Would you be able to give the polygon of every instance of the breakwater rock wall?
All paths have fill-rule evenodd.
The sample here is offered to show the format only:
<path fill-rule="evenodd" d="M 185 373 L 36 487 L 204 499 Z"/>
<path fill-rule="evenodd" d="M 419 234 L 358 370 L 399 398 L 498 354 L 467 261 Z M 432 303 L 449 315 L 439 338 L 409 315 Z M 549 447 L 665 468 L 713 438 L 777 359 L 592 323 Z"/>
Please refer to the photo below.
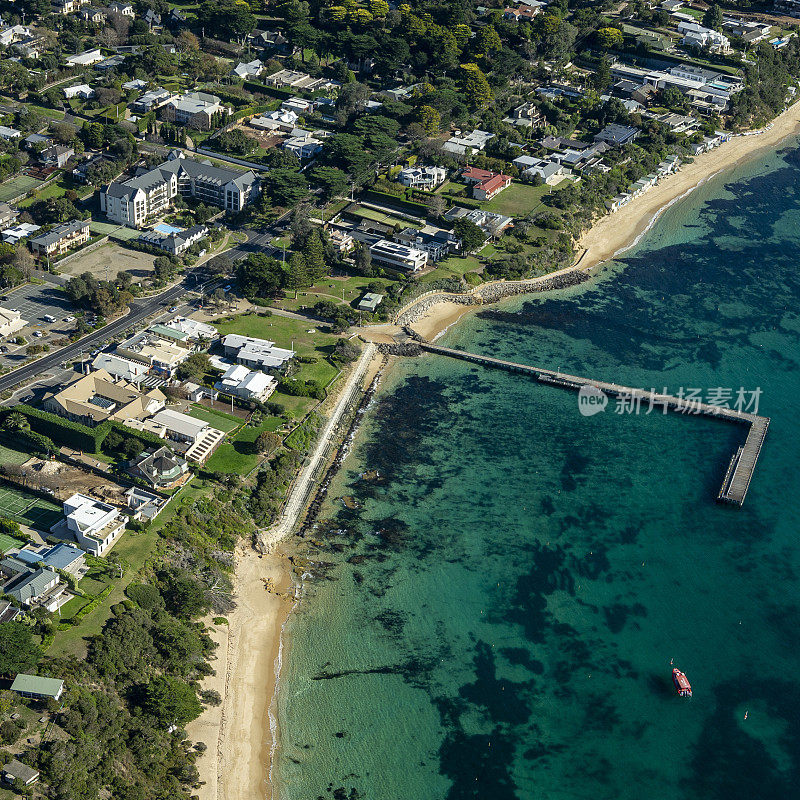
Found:
<path fill-rule="evenodd" d="M 571 267 L 539 278 L 516 281 L 493 281 L 463 292 L 456 293 L 436 290 L 422 295 L 401 308 L 394 320 L 397 325 L 408 325 L 426 315 L 431 308 L 440 303 L 449 302 L 466 305 L 479 305 L 490 304 L 512 296 L 561 289 L 584 282 L 589 278 L 589 274 L 582 270 Z"/>

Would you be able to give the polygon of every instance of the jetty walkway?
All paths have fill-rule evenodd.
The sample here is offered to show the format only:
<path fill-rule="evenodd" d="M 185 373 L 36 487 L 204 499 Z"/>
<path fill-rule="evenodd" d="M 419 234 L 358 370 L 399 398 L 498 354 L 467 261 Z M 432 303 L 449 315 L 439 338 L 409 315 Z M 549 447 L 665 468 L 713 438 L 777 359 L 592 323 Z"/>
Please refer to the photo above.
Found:
<path fill-rule="evenodd" d="M 717 501 L 741 507 L 745 499 L 770 422 L 769 418 L 724 407 L 704 403 L 694 400 L 621 385 L 614 383 L 599 381 L 486 356 L 439 346 L 425 341 L 418 334 L 413 337 L 422 350 L 487 366 L 528 375 L 543 383 L 577 391 L 590 387 L 599 390 L 608 396 L 623 399 L 633 410 L 642 407 L 649 409 L 660 408 L 686 414 L 694 414 L 749 426 L 749 431 L 744 444 L 733 454 L 717 497 Z"/>

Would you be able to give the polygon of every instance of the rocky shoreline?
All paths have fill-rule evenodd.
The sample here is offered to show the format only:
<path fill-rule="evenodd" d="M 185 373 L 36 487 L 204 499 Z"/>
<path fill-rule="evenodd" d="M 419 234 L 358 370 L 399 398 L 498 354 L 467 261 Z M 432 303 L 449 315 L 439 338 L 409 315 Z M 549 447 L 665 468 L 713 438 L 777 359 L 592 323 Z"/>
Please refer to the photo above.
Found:
<path fill-rule="evenodd" d="M 441 303 L 447 302 L 470 306 L 491 304 L 512 296 L 566 288 L 582 283 L 590 277 L 587 273 L 579 269 L 569 268 L 545 277 L 518 281 L 499 281 L 485 284 L 472 290 L 459 293 L 453 293 L 442 291 L 423 296 L 402 310 L 395 319 L 396 324 L 403 326 L 413 323 L 428 314 L 432 308 Z"/>

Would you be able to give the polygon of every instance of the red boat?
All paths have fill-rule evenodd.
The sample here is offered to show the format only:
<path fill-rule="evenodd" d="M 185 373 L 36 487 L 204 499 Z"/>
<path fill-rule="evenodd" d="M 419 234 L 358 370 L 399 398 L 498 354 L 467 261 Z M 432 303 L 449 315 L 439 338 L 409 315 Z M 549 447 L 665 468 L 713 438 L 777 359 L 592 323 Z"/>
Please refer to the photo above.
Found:
<path fill-rule="evenodd" d="M 672 674 L 674 684 L 678 695 L 682 697 L 692 697 L 692 689 L 689 681 L 685 674 L 675 667 Z"/>

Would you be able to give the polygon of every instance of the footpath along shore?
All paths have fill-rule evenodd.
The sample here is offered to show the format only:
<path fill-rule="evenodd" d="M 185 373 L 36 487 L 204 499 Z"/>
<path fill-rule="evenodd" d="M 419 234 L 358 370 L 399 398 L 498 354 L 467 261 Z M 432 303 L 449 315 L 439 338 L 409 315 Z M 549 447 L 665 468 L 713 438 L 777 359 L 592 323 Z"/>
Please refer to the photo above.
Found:
<path fill-rule="evenodd" d="M 271 783 L 272 764 L 277 744 L 277 727 L 274 707 L 282 654 L 282 631 L 294 603 L 294 586 L 289 563 L 285 556 L 273 553 L 274 547 L 291 533 L 314 486 L 314 481 L 351 400 L 371 378 L 377 358 L 377 347 L 369 341 L 338 393 L 318 442 L 291 488 L 281 516 L 277 524 L 259 533 L 263 553 L 258 553 L 247 543 L 238 547 L 233 590 L 236 607 L 227 617 L 227 624 L 210 625 L 212 638 L 218 645 L 213 665 L 216 674 L 203 681 L 202 688 L 217 690 L 223 698 L 220 706 L 207 708 L 199 718 L 186 727 L 190 739 L 204 742 L 207 748 L 197 763 L 203 785 L 196 793 L 201 800 L 268 800 L 277 796 Z"/>
<path fill-rule="evenodd" d="M 751 160 L 764 150 L 773 149 L 786 139 L 800 132 L 800 99 L 782 113 L 763 131 L 735 136 L 711 151 L 695 157 L 692 163 L 683 165 L 678 172 L 663 179 L 652 189 L 636 198 L 617 211 L 600 217 L 582 236 L 577 244 L 578 258 L 572 266 L 557 274 L 572 272 L 582 275 L 581 280 L 598 271 L 598 266 L 634 245 L 667 208 L 719 173 Z M 434 302 L 424 303 L 423 313 L 414 314 L 411 323 L 416 331 L 429 340 L 433 340 L 465 314 L 481 306 L 452 301 L 443 294 Z M 553 288 L 545 284 L 555 273 L 538 279 L 546 285 L 535 286 L 533 281 L 528 282 L 531 293 Z M 371 329 L 377 334 L 380 330 L 380 326 Z"/>

